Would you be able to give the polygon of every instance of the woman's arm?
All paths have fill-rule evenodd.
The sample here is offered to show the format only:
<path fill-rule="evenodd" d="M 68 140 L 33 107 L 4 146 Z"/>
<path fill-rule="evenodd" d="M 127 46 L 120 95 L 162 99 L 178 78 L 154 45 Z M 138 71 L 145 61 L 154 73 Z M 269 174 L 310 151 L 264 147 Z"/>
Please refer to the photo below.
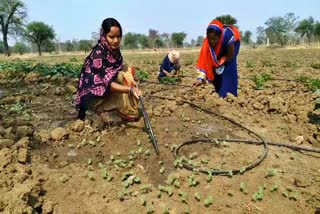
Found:
<path fill-rule="evenodd" d="M 233 43 L 229 45 L 227 49 L 227 53 L 226 56 L 222 56 L 220 60 L 219 61 L 219 65 L 222 65 L 229 62 L 233 59 L 234 53 L 234 43 Z"/>
<path fill-rule="evenodd" d="M 126 93 L 130 93 L 136 97 L 138 100 L 141 95 L 142 95 L 141 92 L 138 88 L 134 87 L 125 86 L 115 82 L 112 82 L 111 85 L 111 91 L 115 92 Z"/>
<path fill-rule="evenodd" d="M 166 74 L 166 76 L 171 77 L 172 76 L 171 73 L 170 73 L 167 71 L 163 69 L 162 68 L 162 72 Z"/>

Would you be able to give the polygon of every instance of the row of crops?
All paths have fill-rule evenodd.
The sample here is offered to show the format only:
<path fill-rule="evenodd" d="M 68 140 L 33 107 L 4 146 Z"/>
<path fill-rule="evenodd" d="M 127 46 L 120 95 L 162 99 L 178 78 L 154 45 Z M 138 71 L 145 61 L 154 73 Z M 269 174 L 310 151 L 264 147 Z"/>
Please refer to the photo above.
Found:
<path fill-rule="evenodd" d="M 81 64 L 73 63 L 62 63 L 51 65 L 46 64 L 42 63 L 35 63 L 31 61 L 15 61 L 13 62 L 4 62 L 0 63 L 0 72 L 23 72 L 27 73 L 32 72 L 38 72 L 45 76 L 50 75 L 59 75 L 68 77 L 73 78 L 78 76 L 81 70 Z"/>

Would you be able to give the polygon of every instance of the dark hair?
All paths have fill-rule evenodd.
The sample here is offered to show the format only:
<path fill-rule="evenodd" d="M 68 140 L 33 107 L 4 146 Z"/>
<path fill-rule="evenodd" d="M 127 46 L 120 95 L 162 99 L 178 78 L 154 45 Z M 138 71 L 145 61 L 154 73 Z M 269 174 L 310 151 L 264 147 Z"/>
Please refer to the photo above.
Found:
<path fill-rule="evenodd" d="M 119 27 L 120 31 L 120 37 L 122 37 L 122 28 L 120 24 L 116 19 L 112 18 L 108 18 L 103 21 L 101 26 L 105 34 L 109 33 L 111 29 L 111 27 Z"/>
<path fill-rule="evenodd" d="M 220 38 L 221 34 L 221 31 L 218 30 L 213 28 L 208 28 L 207 31 L 207 36 L 209 33 L 213 33 L 219 36 Z"/>

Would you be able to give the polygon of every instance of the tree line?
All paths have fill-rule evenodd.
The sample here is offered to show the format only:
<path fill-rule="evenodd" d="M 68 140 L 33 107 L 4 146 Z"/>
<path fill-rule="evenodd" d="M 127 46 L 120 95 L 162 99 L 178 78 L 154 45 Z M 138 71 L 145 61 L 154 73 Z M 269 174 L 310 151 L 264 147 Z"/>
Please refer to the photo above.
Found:
<path fill-rule="evenodd" d="M 4 39 L 0 43 L 0 53 L 4 53 L 9 56 L 13 52 L 21 54 L 37 50 L 40 56 L 44 50 L 44 52 L 62 51 L 66 52 L 79 51 L 89 51 L 93 45 L 99 40 L 99 34 L 95 32 L 91 33 L 91 38 L 87 40 L 70 40 L 63 42 L 57 41 L 55 32 L 52 26 L 50 26 L 40 21 L 26 22 L 27 16 L 27 10 L 22 0 L 0 0 L 0 30 Z M 308 43 L 320 40 L 320 22 L 311 17 L 298 21 L 298 17 L 293 13 L 289 13 L 283 16 L 277 16 L 269 18 L 263 25 L 256 28 L 256 44 L 264 44 L 268 41 L 269 44 L 276 44 L 283 46 L 290 44 L 297 44 L 306 39 Z M 147 35 L 133 32 L 129 32 L 124 35 L 121 45 L 123 49 L 168 48 L 194 47 L 201 46 L 204 39 L 200 34 L 196 39 L 192 39 L 189 43 L 185 41 L 187 35 L 185 32 L 161 33 L 157 30 L 150 28 Z M 237 19 L 229 15 L 216 16 L 224 25 L 233 25 L 237 26 Z M 244 31 L 240 28 L 242 42 L 246 44 L 253 44 L 252 36 L 252 32 L 248 30 Z M 9 47 L 8 41 L 11 38 L 20 39 L 13 47 Z"/>

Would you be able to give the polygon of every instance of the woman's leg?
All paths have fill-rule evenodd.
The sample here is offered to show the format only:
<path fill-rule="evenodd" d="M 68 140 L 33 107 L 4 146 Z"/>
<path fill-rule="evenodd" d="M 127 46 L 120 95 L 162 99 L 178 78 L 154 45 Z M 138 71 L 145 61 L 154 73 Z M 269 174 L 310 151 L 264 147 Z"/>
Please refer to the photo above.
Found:
<path fill-rule="evenodd" d="M 115 110 L 116 110 L 121 118 L 131 121 L 139 118 L 138 105 L 138 101 L 134 96 L 127 94 L 129 93 L 123 93 L 113 92 L 106 97 L 105 97 L 100 104 L 96 106 L 96 112 L 100 114 L 105 112 L 109 112 Z M 120 84 L 125 85 L 129 87 L 132 84 L 136 84 L 134 81 L 133 76 L 131 72 L 127 71 L 128 72 L 120 72 L 118 75 L 117 79 L 115 81 Z"/>

